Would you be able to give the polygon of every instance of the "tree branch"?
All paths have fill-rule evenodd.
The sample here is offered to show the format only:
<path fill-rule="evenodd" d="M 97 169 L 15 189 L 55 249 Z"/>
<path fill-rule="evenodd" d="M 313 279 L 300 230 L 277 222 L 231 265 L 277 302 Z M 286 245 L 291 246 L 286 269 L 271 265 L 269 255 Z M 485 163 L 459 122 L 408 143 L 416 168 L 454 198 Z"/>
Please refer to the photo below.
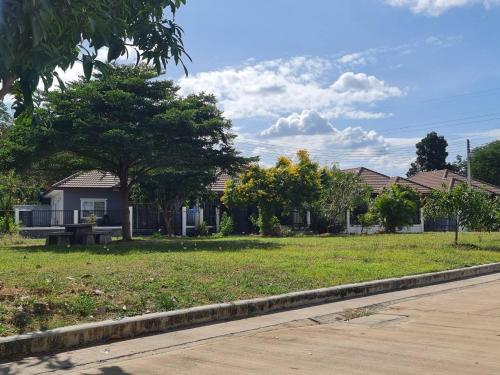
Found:
<path fill-rule="evenodd" d="M 2 82 L 2 87 L 0 90 L 0 100 L 3 101 L 4 97 L 9 93 L 14 83 L 17 78 L 15 75 L 9 75 L 11 76 L 3 77 Z"/>

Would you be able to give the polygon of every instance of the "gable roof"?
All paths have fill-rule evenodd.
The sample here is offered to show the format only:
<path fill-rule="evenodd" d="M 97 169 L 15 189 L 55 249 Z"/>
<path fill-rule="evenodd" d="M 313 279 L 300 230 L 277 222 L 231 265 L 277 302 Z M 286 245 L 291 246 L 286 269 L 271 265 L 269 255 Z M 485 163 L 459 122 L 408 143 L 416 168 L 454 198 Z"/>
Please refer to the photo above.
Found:
<path fill-rule="evenodd" d="M 372 170 L 365 167 L 355 168 L 346 169 L 343 171 L 354 173 L 359 176 L 368 186 L 372 188 L 373 192 L 377 194 L 384 188 L 389 186 L 395 183 L 400 185 L 407 186 L 411 187 L 421 194 L 429 194 L 432 189 L 427 186 L 421 184 L 398 176 L 396 177 L 391 177 L 381 173 Z"/>
<path fill-rule="evenodd" d="M 45 193 L 46 194 L 54 190 L 78 188 L 87 188 L 110 189 L 114 189 L 119 188 L 120 184 L 118 177 L 111 173 L 95 170 L 92 171 L 78 172 L 52 185 Z"/>
<path fill-rule="evenodd" d="M 450 189 L 460 184 L 467 183 L 467 179 L 466 177 L 447 169 L 438 170 L 425 172 L 420 172 L 409 178 L 409 180 L 429 187 L 437 190 Z M 490 184 L 484 182 L 473 178 L 471 181 L 473 187 L 484 191 L 491 194 L 500 195 L 500 187 Z"/>
<path fill-rule="evenodd" d="M 81 188 L 114 189 L 118 189 L 120 186 L 120 182 L 118 177 L 112 173 L 95 170 L 84 172 L 78 172 L 52 185 L 44 194 L 45 195 L 54 190 Z M 230 179 L 230 177 L 226 172 L 222 172 L 217 175 L 216 181 L 211 185 L 210 189 L 215 192 L 220 193 L 224 192 L 226 181 Z"/>

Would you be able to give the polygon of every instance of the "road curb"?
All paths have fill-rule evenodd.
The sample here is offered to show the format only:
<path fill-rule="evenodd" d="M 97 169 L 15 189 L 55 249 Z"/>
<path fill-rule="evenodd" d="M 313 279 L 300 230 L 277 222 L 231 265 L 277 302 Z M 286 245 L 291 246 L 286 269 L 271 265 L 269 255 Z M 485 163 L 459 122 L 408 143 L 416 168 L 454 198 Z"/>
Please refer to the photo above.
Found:
<path fill-rule="evenodd" d="M 446 271 L 359 283 L 284 294 L 268 297 L 203 306 L 169 312 L 155 313 L 116 320 L 110 320 L 65 327 L 46 331 L 0 338 L 0 359 L 17 358 L 65 350 L 102 343 L 107 341 L 128 339 L 148 334 L 163 332 L 174 329 L 185 328 L 195 325 L 237 319 L 294 308 L 317 304 L 328 303 L 350 298 L 362 297 L 382 293 L 420 287 L 458 280 L 500 272 L 500 263 L 488 264 Z"/>

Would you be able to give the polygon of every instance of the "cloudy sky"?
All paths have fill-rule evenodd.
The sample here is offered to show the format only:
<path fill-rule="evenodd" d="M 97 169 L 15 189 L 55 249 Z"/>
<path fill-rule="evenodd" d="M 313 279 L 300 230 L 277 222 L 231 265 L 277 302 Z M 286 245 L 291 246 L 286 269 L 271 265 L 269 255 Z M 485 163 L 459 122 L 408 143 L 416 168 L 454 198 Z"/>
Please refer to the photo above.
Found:
<path fill-rule="evenodd" d="M 466 137 L 476 146 L 500 137 L 500 0 L 256 0 L 250 1 L 220 0 L 214 1 L 188 0 L 188 4 L 179 11 L 177 21 L 185 30 L 185 45 L 194 61 L 188 64 L 190 75 L 186 79 L 179 68 L 169 67 L 165 78 L 178 80 L 183 94 L 202 91 L 214 92 L 226 116 L 231 119 L 238 134 L 237 147 L 247 155 L 260 155 L 263 163 L 270 164 L 281 154 L 292 155 L 298 148 L 307 148 L 316 160 L 324 164 L 337 164 L 342 167 L 365 166 L 393 175 L 405 173 L 414 156 L 414 143 L 432 129 L 445 136 L 449 143 L 450 162 L 459 154 L 464 155 Z M 67 77 L 73 77 L 79 66 L 67 73 Z"/>

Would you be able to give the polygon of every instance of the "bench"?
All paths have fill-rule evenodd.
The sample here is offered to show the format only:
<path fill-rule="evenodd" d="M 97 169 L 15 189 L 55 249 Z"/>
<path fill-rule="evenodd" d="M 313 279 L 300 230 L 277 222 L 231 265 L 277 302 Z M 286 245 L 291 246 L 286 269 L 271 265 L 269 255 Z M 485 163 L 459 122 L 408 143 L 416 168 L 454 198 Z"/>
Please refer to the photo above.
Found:
<path fill-rule="evenodd" d="M 108 243 L 112 242 L 112 232 L 104 232 L 98 231 L 100 232 L 92 232 L 92 234 L 94 238 L 94 243 L 97 244 L 110 244 Z"/>
<path fill-rule="evenodd" d="M 49 233 L 46 238 L 46 245 L 59 245 L 63 246 L 70 245 L 73 237 L 73 233 L 61 232 L 52 232 L 54 233 Z"/>

